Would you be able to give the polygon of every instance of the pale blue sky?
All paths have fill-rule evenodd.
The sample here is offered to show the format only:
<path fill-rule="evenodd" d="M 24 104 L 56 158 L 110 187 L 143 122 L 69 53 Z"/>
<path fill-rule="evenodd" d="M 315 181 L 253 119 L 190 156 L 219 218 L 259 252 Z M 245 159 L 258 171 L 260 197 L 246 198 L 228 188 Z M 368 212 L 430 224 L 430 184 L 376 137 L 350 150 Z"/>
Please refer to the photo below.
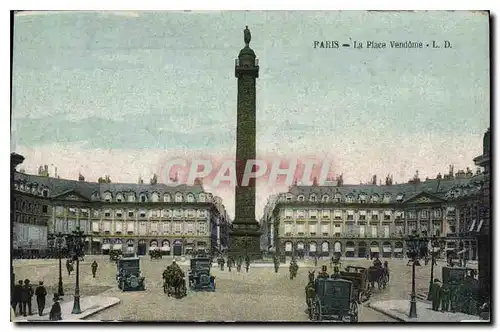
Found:
<path fill-rule="evenodd" d="M 461 168 L 472 165 L 472 158 L 480 153 L 482 135 L 489 125 L 489 89 L 488 16 L 470 12 L 426 12 L 414 13 L 344 12 L 208 12 L 68 13 L 24 14 L 15 18 L 13 84 L 14 88 L 12 149 L 26 156 L 25 168 L 34 173 L 39 163 L 55 163 L 63 177 L 76 178 L 80 170 L 92 181 L 106 172 L 119 182 L 136 182 L 138 175 L 149 176 L 168 155 L 196 151 L 230 155 L 234 153 L 236 125 L 236 79 L 234 75 L 234 61 L 243 45 L 243 27 L 248 25 L 252 33 L 251 45 L 259 59 L 261 68 L 257 86 L 257 146 L 261 155 L 272 153 L 327 156 L 333 159 L 338 173 L 343 172 L 347 182 L 358 183 L 374 174 L 394 173 L 397 182 L 407 180 L 418 168 L 423 176 L 434 176 L 452 163 Z M 449 40 L 454 49 L 393 50 L 313 49 L 314 40 L 440 41 Z M 226 196 L 223 203 L 231 210 L 233 196 Z"/>

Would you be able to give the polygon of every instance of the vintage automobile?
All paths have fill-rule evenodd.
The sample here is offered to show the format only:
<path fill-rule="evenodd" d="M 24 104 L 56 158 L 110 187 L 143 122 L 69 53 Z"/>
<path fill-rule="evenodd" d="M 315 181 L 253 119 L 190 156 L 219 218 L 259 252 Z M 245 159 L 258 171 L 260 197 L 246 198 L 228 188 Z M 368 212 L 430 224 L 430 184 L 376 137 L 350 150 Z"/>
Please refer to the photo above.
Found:
<path fill-rule="evenodd" d="M 353 286 L 351 281 L 341 279 L 321 278 L 317 278 L 315 281 L 315 296 L 311 303 L 310 315 L 310 319 L 314 321 L 319 321 L 328 320 L 333 321 L 354 322 L 358 322 L 358 308 L 357 299 L 354 295 Z"/>
<path fill-rule="evenodd" d="M 120 250 L 110 250 L 109 255 L 110 258 L 110 262 L 117 262 L 119 259 L 122 253 Z"/>
<path fill-rule="evenodd" d="M 117 280 L 119 289 L 123 291 L 134 291 L 145 290 L 144 280 L 145 278 L 141 276 L 140 267 L 140 259 L 137 257 L 118 258 L 117 265 Z"/>
<path fill-rule="evenodd" d="M 215 281 L 215 277 L 210 274 L 210 270 L 212 263 L 211 258 L 205 257 L 195 257 L 190 260 L 190 269 L 188 273 L 189 286 L 191 290 L 200 291 L 215 291 L 216 287 Z"/>
<path fill-rule="evenodd" d="M 347 266 L 344 271 L 339 271 L 342 279 L 351 281 L 353 285 L 353 297 L 357 299 L 358 303 L 364 302 L 370 298 L 370 293 L 367 281 L 367 270 L 365 267 L 355 266 Z"/>

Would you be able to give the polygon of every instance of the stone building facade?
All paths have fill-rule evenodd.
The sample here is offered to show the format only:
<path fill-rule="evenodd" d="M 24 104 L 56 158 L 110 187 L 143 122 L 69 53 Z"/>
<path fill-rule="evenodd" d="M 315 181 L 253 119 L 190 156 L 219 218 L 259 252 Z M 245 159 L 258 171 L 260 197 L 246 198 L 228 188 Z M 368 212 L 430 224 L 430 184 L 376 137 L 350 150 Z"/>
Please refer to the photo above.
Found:
<path fill-rule="evenodd" d="M 51 248 L 54 244 L 54 235 L 60 232 L 64 234 L 69 233 L 78 226 L 85 232 L 86 252 L 96 254 L 107 253 L 112 249 L 133 252 L 142 255 L 155 248 L 161 249 L 166 255 L 182 255 L 198 249 L 215 250 L 227 246 L 228 241 L 230 221 L 221 200 L 204 191 L 200 182 L 192 186 L 167 186 L 163 184 L 150 184 L 96 183 L 84 181 L 82 177 L 77 181 L 42 176 L 30 175 L 16 172 L 14 176 L 15 221 L 14 228 L 14 249 L 25 250 L 29 247 L 33 250 L 41 251 Z"/>
<path fill-rule="evenodd" d="M 278 201 L 270 200 L 266 207 L 261 228 L 267 233 L 265 237 L 272 251 L 287 255 L 301 252 L 307 255 L 332 256 L 335 252 L 345 257 L 366 257 L 367 255 L 385 257 L 402 257 L 406 255 L 406 246 L 404 238 L 415 230 L 421 234 L 425 232 L 429 236 L 435 235 L 445 240 L 440 246 L 440 253 L 448 252 L 456 254 L 460 258 L 478 260 L 478 249 L 477 237 L 467 232 L 478 232 L 484 226 L 477 203 L 484 201 L 484 188 L 489 185 L 487 172 L 478 170 L 474 175 L 471 170 L 454 172 L 450 165 L 450 172 L 444 176 L 439 175 L 434 179 L 420 180 L 417 175 L 405 184 L 393 184 L 390 177 L 386 178 L 385 185 L 344 185 L 306 186 L 294 185 L 290 187 L 288 192 L 279 194 Z M 429 250 L 438 250 L 429 246 Z"/>

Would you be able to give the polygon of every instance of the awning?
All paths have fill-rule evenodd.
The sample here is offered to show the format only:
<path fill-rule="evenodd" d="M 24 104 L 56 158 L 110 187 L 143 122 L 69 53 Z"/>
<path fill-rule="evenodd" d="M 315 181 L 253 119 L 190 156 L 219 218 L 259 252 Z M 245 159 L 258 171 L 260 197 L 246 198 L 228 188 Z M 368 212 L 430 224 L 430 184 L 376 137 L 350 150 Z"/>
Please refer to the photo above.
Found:
<path fill-rule="evenodd" d="M 377 247 L 370 247 L 370 251 L 375 253 L 378 252 L 379 252 L 379 248 Z"/>
<path fill-rule="evenodd" d="M 345 249 L 347 250 L 345 251 L 350 252 L 354 252 L 355 250 L 356 249 L 352 247 L 349 247 Z"/>
<path fill-rule="evenodd" d="M 469 232 L 472 232 L 474 229 L 474 225 L 475 227 L 476 220 L 474 219 L 469 229 Z"/>
<path fill-rule="evenodd" d="M 481 219 L 478 226 L 476 231 L 479 232 L 480 232 L 481 228 L 483 224 L 483 221 L 485 220 Z"/>
<path fill-rule="evenodd" d="M 464 249 L 456 253 L 460 255 L 461 254 L 466 253 L 464 252 L 468 249 Z"/>
<path fill-rule="evenodd" d="M 113 246 L 113 250 L 122 250 L 122 244 L 114 244 Z"/>
<path fill-rule="evenodd" d="M 383 252 L 392 252 L 392 248 L 390 247 L 383 247 Z"/>
<path fill-rule="evenodd" d="M 158 250 L 158 247 L 156 246 L 150 246 L 149 248 L 149 252 L 150 251 Z"/>
<path fill-rule="evenodd" d="M 102 250 L 109 250 L 111 245 L 108 243 L 102 245 Z"/>
<path fill-rule="evenodd" d="M 170 251 L 170 249 L 171 251 L 170 246 L 163 246 L 161 249 L 161 251 Z"/>
<path fill-rule="evenodd" d="M 394 252 L 399 253 L 403 252 L 403 248 L 396 248 L 395 247 Z"/>

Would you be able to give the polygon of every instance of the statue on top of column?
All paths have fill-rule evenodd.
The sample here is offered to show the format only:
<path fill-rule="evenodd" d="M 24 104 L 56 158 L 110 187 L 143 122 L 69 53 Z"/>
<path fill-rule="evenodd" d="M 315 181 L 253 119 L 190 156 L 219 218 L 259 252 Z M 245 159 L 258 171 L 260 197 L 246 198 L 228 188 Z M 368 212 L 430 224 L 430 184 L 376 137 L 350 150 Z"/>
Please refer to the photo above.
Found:
<path fill-rule="evenodd" d="M 251 34 L 249 28 L 248 30 L 248 26 L 247 25 L 244 31 L 244 41 L 247 47 L 249 47 L 249 44 L 251 40 Z"/>

